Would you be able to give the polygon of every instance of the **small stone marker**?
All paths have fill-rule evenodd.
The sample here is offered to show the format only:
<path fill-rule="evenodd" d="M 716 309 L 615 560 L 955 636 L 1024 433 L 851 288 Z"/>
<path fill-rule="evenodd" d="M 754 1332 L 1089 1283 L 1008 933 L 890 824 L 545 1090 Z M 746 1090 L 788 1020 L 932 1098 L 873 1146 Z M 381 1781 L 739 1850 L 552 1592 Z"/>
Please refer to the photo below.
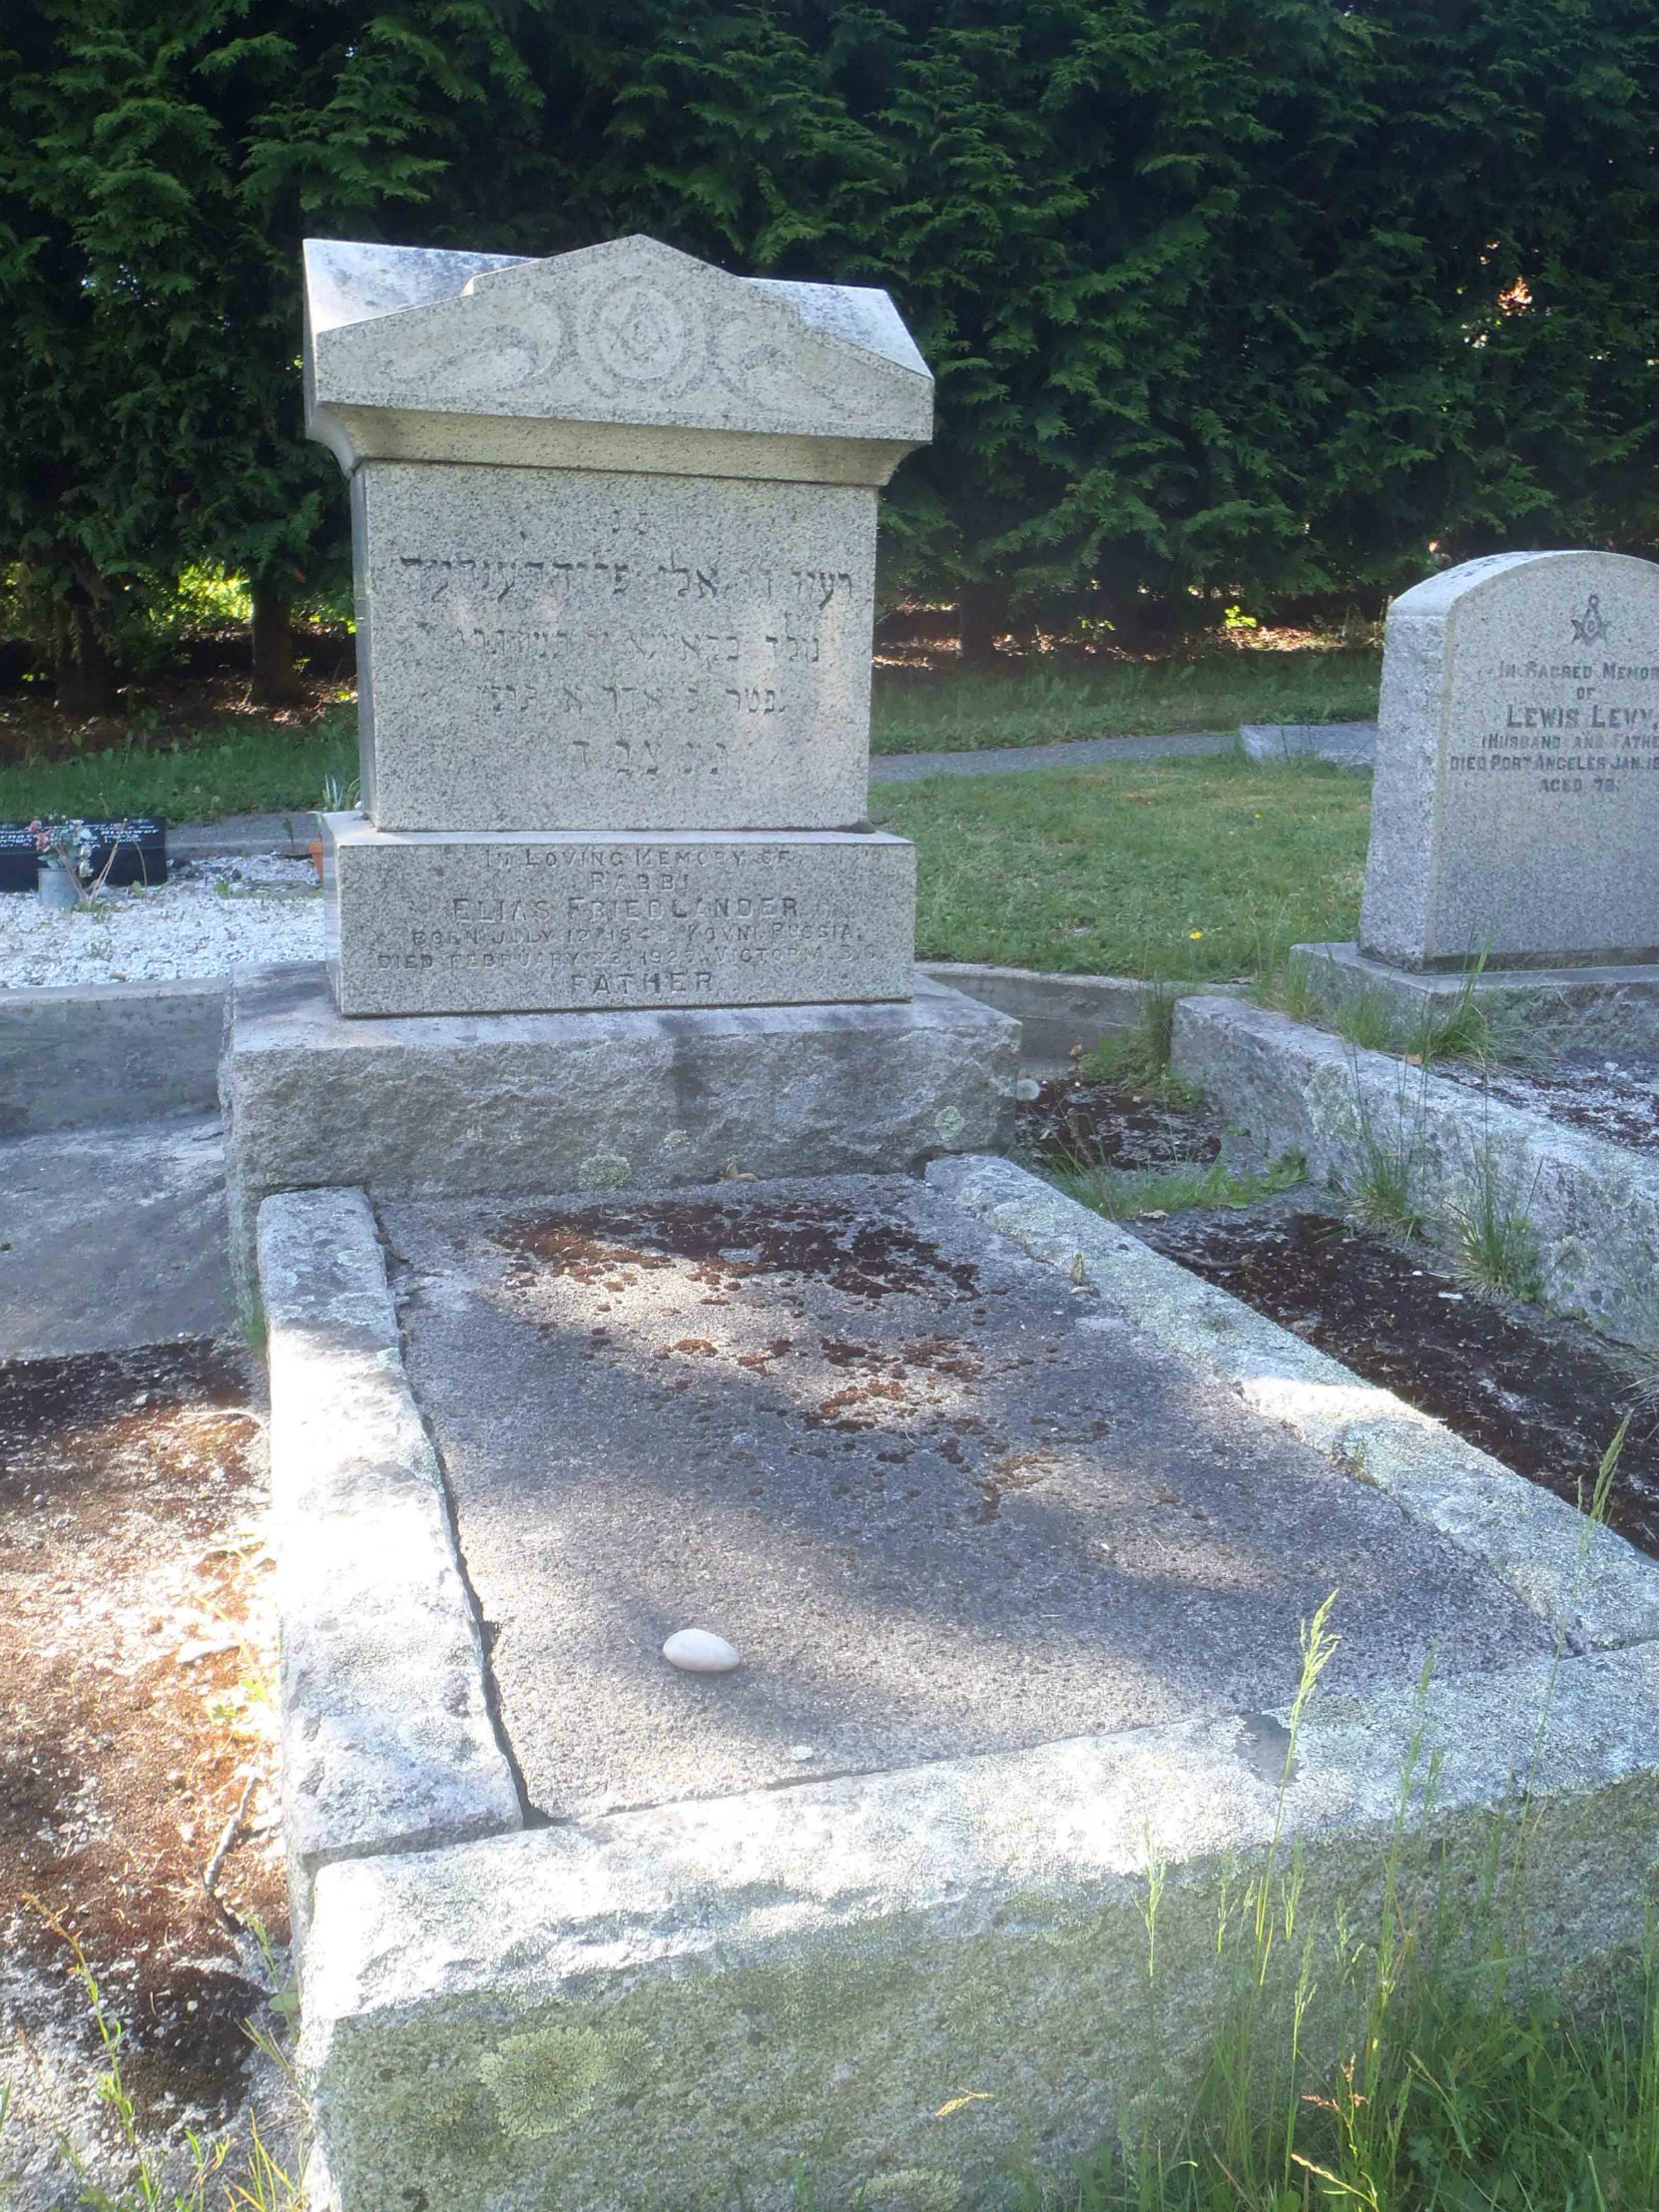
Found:
<path fill-rule="evenodd" d="M 674 1632 L 662 1646 L 662 1656 L 678 1670 L 691 1673 L 722 1674 L 734 1671 L 741 1664 L 740 1653 L 729 1642 L 710 1631 L 692 1628 Z"/>
<path fill-rule="evenodd" d="M 331 964 L 340 1011 L 363 1016 L 906 1000 L 910 996 L 914 898 L 911 848 L 865 829 L 877 487 L 931 428 L 932 378 L 883 291 L 740 278 L 638 236 L 542 261 L 311 242 L 305 249 L 307 429 L 334 451 L 351 480 L 358 625 L 362 816 L 327 817 L 324 839 Z"/>
<path fill-rule="evenodd" d="M 1471 561 L 1415 586 L 1392 603 L 1387 619 L 1374 816 L 1360 932 L 1361 952 L 1408 969 L 1454 968 L 1485 955 L 1493 967 L 1586 965 L 1659 960 L 1659 564 L 1607 553 L 1563 551 L 1506 555 Z"/>

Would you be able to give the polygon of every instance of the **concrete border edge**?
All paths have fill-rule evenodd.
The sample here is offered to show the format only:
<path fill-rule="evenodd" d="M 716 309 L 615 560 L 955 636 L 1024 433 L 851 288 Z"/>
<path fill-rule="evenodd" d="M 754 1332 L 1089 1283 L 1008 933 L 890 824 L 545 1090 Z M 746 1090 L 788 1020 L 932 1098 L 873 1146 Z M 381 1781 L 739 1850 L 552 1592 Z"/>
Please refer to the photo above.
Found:
<path fill-rule="evenodd" d="M 266 1200 L 259 1218 L 259 1275 L 270 1351 L 273 1519 L 277 1567 L 284 1831 L 297 1934 L 307 1922 L 310 1889 L 319 1867 L 355 1855 L 420 1850 L 521 1827 L 524 1814 L 515 1778 L 494 1726 L 482 1636 L 458 1556 L 442 1472 L 409 1388 L 376 1225 L 364 1194 L 347 1189 L 278 1194 Z"/>

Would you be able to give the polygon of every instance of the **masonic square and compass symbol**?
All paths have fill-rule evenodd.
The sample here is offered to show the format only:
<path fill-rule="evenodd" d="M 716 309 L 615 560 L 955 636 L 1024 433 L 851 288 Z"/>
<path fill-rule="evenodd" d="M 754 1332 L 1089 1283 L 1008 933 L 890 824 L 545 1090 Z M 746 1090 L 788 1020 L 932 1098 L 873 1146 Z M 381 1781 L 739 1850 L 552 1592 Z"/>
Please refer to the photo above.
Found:
<path fill-rule="evenodd" d="M 1600 607 L 1599 595 L 1592 593 L 1588 597 L 1582 617 L 1570 617 L 1575 643 L 1586 646 L 1604 642 L 1608 636 L 1608 627 Z"/>

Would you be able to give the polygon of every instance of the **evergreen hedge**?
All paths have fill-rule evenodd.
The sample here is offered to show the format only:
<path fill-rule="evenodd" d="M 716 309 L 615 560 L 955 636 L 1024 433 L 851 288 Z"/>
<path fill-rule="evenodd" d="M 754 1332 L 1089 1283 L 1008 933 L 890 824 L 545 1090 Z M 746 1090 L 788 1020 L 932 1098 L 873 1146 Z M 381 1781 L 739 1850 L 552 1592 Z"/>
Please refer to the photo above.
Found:
<path fill-rule="evenodd" d="M 1219 593 L 1262 614 L 1313 596 L 1370 607 L 1434 562 L 1516 544 L 1655 545 L 1659 399 L 1659 10 L 1648 0 L 12 0 L 0 43 L 0 548 L 53 607 L 71 665 L 124 589 L 197 558 L 247 570 L 275 608 L 339 562 L 344 503 L 325 458 L 298 441 L 296 244 L 307 233 L 545 253 L 640 229 L 733 269 L 887 285 L 938 375 L 939 442 L 903 467 L 886 504 L 887 583 L 949 595 L 981 642 L 1011 605 L 1108 621 L 1124 636 L 1147 606 L 1205 611 Z"/>

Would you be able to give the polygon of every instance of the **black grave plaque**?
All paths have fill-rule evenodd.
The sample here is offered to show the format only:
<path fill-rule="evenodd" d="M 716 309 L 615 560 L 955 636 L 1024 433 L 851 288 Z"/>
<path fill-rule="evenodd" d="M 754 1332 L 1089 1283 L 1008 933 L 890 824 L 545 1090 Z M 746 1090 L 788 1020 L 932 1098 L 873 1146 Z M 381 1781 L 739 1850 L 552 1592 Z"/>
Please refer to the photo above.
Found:
<path fill-rule="evenodd" d="M 94 878 L 109 863 L 106 887 L 163 884 L 168 878 L 165 818 L 134 817 L 121 821 L 111 819 L 85 820 L 84 826 L 91 835 L 91 861 Z M 34 891 L 37 880 L 37 853 L 33 835 L 27 823 L 0 823 L 0 891 Z"/>

